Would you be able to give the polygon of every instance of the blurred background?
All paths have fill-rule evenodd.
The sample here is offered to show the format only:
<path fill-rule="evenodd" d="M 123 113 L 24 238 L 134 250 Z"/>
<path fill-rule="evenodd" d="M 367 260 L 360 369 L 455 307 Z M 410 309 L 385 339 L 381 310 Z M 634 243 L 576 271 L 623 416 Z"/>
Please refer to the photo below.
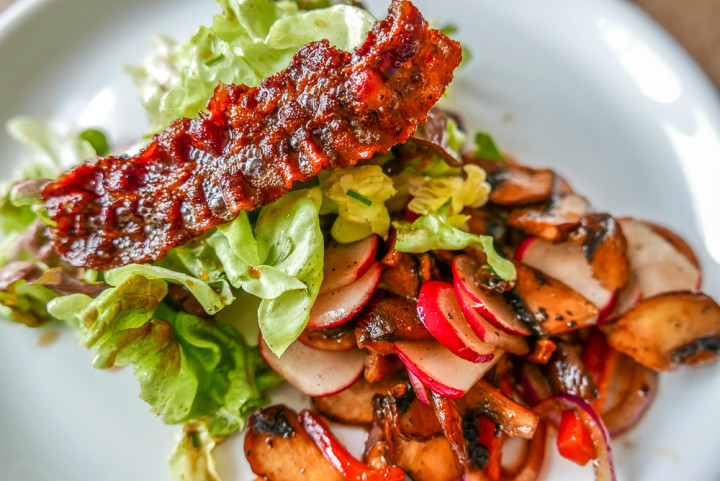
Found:
<path fill-rule="evenodd" d="M 626 0 L 636 4 L 644 10 L 674 36 L 694 58 L 720 90 L 720 0 Z M 16 0 L 0 0 L 0 12 L 1 12 Z"/>

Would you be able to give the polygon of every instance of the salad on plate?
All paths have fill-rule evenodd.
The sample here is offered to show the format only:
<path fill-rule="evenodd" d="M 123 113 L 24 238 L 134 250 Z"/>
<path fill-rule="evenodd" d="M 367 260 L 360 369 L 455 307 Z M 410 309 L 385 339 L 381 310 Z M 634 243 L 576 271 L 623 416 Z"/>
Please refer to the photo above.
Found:
<path fill-rule="evenodd" d="M 671 229 L 635 218 L 616 218 L 593 205 L 554 170 L 527 167 L 500 150 L 489 133 L 467 131 L 461 114 L 441 107 L 464 53 L 449 28 L 433 29 L 409 0 L 393 0 L 386 18 L 377 20 L 360 5 L 322 1 L 217 0 L 224 11 L 184 43 L 160 37 L 144 66 L 128 67 L 152 125 L 147 137 L 133 145 L 113 146 L 98 128 L 62 135 L 32 117 L 15 117 L 7 126 L 12 136 L 36 151 L 4 188 L 0 202 L 0 316 L 32 328 L 59 323 L 76 332 L 80 342 L 93 352 L 93 367 L 132 366 L 142 398 L 165 423 L 182 425 L 178 445 L 168 459 L 173 479 L 218 480 L 212 450 L 225 437 L 241 432 L 246 458 L 253 473 L 267 480 L 527 480 L 539 478 L 551 432 L 560 455 L 580 465 L 593 464 L 596 480 L 615 480 L 610 438 L 634 427 L 652 404 L 660 372 L 714 360 L 720 352 L 720 306 L 701 290 L 701 266 L 689 245 Z M 354 457 L 330 430 L 329 420 L 363 428 L 367 433 L 362 458 Z M 302 410 L 271 402 L 271 390 L 286 381 L 313 400 Z"/>

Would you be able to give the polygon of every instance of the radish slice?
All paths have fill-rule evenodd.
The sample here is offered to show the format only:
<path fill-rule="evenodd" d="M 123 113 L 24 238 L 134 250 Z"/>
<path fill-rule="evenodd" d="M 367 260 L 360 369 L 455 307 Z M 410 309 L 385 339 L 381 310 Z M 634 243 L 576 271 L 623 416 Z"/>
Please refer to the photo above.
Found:
<path fill-rule="evenodd" d="M 463 313 L 468 323 L 472 329 L 483 342 L 500 347 L 514 354 L 521 355 L 525 355 L 529 353 L 530 349 L 526 341 L 521 337 L 514 335 L 508 333 L 487 321 L 484 317 L 472 307 L 473 304 L 468 295 L 456 287 L 456 294 Z"/>
<path fill-rule="evenodd" d="M 376 261 L 370 267 L 364 275 L 354 282 L 324 294 L 319 295 L 311 310 L 307 327 L 313 329 L 326 328 L 336 326 L 348 321 L 368 302 L 380 279 L 382 269 L 380 263 Z"/>
<path fill-rule="evenodd" d="M 516 259 L 521 261 L 560 281 L 580 294 L 600 309 L 600 318 L 610 312 L 616 300 L 616 294 L 604 288 L 597 279 L 593 277 L 591 267 L 584 255 L 581 246 L 571 242 L 552 244 L 535 237 L 530 237 L 523 242 L 516 252 Z"/>
<path fill-rule="evenodd" d="M 481 378 L 492 368 L 501 356 L 502 350 L 495 351 L 493 358 L 487 363 L 473 363 L 460 358 L 434 340 L 425 340 L 423 341 L 398 341 L 393 344 L 396 353 L 410 373 L 414 374 L 424 385 L 438 394 L 452 398 L 458 398 L 462 396 Z"/>
<path fill-rule="evenodd" d="M 354 383 L 362 376 L 364 369 L 365 355 L 361 350 L 357 349 L 345 351 L 325 351 L 311 348 L 298 341 L 293 342 L 286 350 L 281 357 L 277 357 L 260 336 L 259 345 L 260 353 L 269 366 L 292 385 L 307 395 L 314 397 L 322 397 L 334 394 L 345 389 Z"/>
<path fill-rule="evenodd" d="M 635 272 L 631 270 L 628 280 L 624 286 L 617 292 L 617 299 L 612 309 L 605 317 L 601 319 L 599 323 L 603 324 L 617 320 L 621 315 L 640 302 L 643 298 L 643 296 L 637 276 Z"/>
<path fill-rule="evenodd" d="M 324 277 L 319 291 L 321 295 L 352 283 L 360 278 L 370 267 L 375 259 L 378 245 L 378 238 L 375 234 L 353 243 L 345 244 L 331 243 L 324 252 Z"/>
<path fill-rule="evenodd" d="M 488 362 L 493 356 L 495 348 L 482 341 L 469 325 L 462 312 L 452 285 L 439 281 L 428 281 L 422 285 L 418 299 L 417 312 L 424 325 L 437 341 L 456 355 L 470 362 L 479 363 Z"/>
<path fill-rule="evenodd" d="M 483 318 L 504 331 L 510 334 L 522 336 L 529 336 L 532 331 L 518 319 L 515 312 L 502 297 L 488 292 L 479 287 L 473 280 L 474 273 L 478 267 L 477 262 L 467 255 L 459 255 L 453 261 L 452 266 L 453 278 L 459 301 L 461 292 L 465 295 L 472 306 Z M 472 320 L 467 315 L 469 323 Z M 478 334 L 483 338 L 482 334 Z"/>
<path fill-rule="evenodd" d="M 683 253 L 651 227 L 643 222 L 632 219 L 620 219 L 619 223 L 627 240 L 628 246 L 628 257 L 631 268 L 636 273 L 640 290 L 644 298 L 649 298 L 662 293 L 687 290 L 693 291 L 699 288 L 701 281 L 701 272 Z"/>

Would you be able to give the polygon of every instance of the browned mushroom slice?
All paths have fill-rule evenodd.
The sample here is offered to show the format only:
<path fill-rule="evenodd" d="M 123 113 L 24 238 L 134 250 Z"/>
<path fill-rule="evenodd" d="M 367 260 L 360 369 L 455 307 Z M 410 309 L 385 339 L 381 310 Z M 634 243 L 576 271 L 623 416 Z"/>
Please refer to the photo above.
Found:
<path fill-rule="evenodd" d="M 485 380 L 481 380 L 461 398 L 457 400 L 459 409 L 465 414 L 477 409 L 485 416 L 492 421 L 504 432 L 511 436 L 517 436 L 527 439 L 531 439 L 537 427 L 539 419 L 537 415 L 524 406 L 509 398 Z"/>
<path fill-rule="evenodd" d="M 349 350 L 356 347 L 356 339 L 353 329 L 348 327 L 346 323 L 333 327 L 321 329 L 305 329 L 298 338 L 301 343 L 319 350 L 338 351 Z"/>
<path fill-rule="evenodd" d="M 339 393 L 323 397 L 313 398 L 313 404 L 316 410 L 333 420 L 348 424 L 359 424 L 368 425 L 373 422 L 372 399 L 377 394 L 385 395 L 399 382 L 395 380 L 388 380 L 372 383 L 360 378 L 357 382 Z"/>
<path fill-rule="evenodd" d="M 407 407 L 403 412 L 399 413 L 398 420 L 398 426 L 401 433 L 405 436 L 412 439 L 422 441 L 430 439 L 430 438 L 443 432 L 442 428 L 432 407 L 422 404 L 416 397 Z"/>
<path fill-rule="evenodd" d="M 591 267 L 593 276 L 609 291 L 614 292 L 623 287 L 628 280 L 629 272 L 629 266 L 627 254 L 627 242 L 622 230 L 615 219 L 607 213 L 587 214 L 582 218 L 580 226 L 571 236 L 575 241 L 581 243 L 583 252 Z"/>
<path fill-rule="evenodd" d="M 407 253 L 396 252 L 393 256 L 393 264 L 383 268 L 380 281 L 378 285 L 378 289 L 383 289 L 400 296 L 410 299 L 417 299 L 420 287 L 420 273 L 415 256 Z"/>
<path fill-rule="evenodd" d="M 473 234 L 482 235 L 490 235 L 496 238 L 502 238 L 507 229 L 507 224 L 508 210 L 500 208 L 494 208 L 489 205 L 487 205 L 482 208 L 474 208 L 468 207 L 462 212 L 469 216 L 467 224 L 467 230 Z"/>
<path fill-rule="evenodd" d="M 720 354 L 720 306 L 712 299 L 703 293 L 673 292 L 663 294 L 644 300 L 625 313 L 615 324 L 607 338 L 609 344 L 614 348 L 631 356 L 638 362 L 652 369 L 664 371 L 676 369 L 680 364 L 696 365 L 713 359 Z"/>
<path fill-rule="evenodd" d="M 369 350 L 366 352 L 365 363 L 364 378 L 371 383 L 378 382 L 390 378 L 394 378 L 404 371 L 404 365 L 395 354 L 391 344 L 388 342 L 388 354 L 382 354 Z"/>
<path fill-rule="evenodd" d="M 506 207 L 515 207 L 547 201 L 552 197 L 555 180 L 555 175 L 553 171 L 548 169 L 535 169 L 517 164 L 474 158 L 466 158 L 466 162 L 479 165 L 487 172 L 488 180 L 492 188 L 489 198 L 492 203 Z"/>
<path fill-rule="evenodd" d="M 596 324 L 599 312 L 598 308 L 582 296 L 561 282 L 534 269 L 523 264 L 517 263 L 517 282 L 514 290 L 507 294 L 515 294 L 533 316 L 534 321 L 532 325 L 541 336 L 551 336 Z M 518 307 L 514 305 L 513 299 L 510 295 L 509 300 L 517 312 Z"/>
<path fill-rule="evenodd" d="M 571 344 L 559 342 L 556 350 L 545 368 L 547 376 L 556 392 L 569 394 L 578 396 L 590 403 L 596 400 L 599 394 L 597 388 L 589 371 L 582 361 L 578 350 Z"/>
<path fill-rule="evenodd" d="M 442 429 L 444 435 L 449 443 L 454 454 L 459 463 L 468 469 L 471 465 L 472 461 L 469 456 L 468 445 L 463 432 L 463 422 L 462 417 L 455 400 L 444 397 L 432 391 L 429 391 L 431 404 Z M 478 469 L 484 466 L 477 466 Z"/>
<path fill-rule="evenodd" d="M 585 198 L 575 194 L 564 194 L 562 195 L 553 195 L 549 203 L 540 207 L 532 207 L 513 210 L 508 219 L 508 225 L 519 228 L 528 234 L 539 237 L 550 242 L 558 242 L 566 239 L 569 233 L 580 225 L 581 218 L 589 210 L 589 203 Z"/>
<path fill-rule="evenodd" d="M 415 481 L 459 481 L 463 475 L 463 468 L 455 457 L 449 443 L 444 436 L 440 435 L 425 441 L 408 440 L 397 437 L 391 458 L 394 464 L 402 469 Z"/>
<path fill-rule="evenodd" d="M 299 423 L 296 413 L 281 404 L 255 411 L 248 421 L 248 430 L 245 438 L 244 449 L 246 457 L 253 472 L 269 481 L 344 481 L 345 479 L 327 460 Z"/>
<path fill-rule="evenodd" d="M 362 348 L 368 343 L 383 341 L 393 341 L 401 339 L 412 340 L 427 339 L 431 336 L 417 315 L 416 302 L 382 290 L 376 290 L 369 302 L 358 315 L 358 321 L 355 331 L 358 346 Z"/>

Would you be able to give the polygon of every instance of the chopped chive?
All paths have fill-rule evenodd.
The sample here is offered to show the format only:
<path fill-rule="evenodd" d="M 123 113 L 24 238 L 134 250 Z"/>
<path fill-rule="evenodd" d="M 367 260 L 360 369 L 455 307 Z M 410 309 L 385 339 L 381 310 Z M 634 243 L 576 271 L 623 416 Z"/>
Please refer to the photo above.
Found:
<path fill-rule="evenodd" d="M 193 448 L 197 449 L 200 448 L 201 444 L 199 437 L 199 434 L 194 431 L 190 433 L 191 443 L 192 441 Z"/>
<path fill-rule="evenodd" d="M 368 206 L 372 206 L 372 201 L 369 199 L 360 194 L 353 190 L 349 190 L 345 193 L 350 197 L 351 197 Z"/>
<path fill-rule="evenodd" d="M 225 59 L 225 54 L 221 54 L 217 56 L 210 59 L 205 62 L 205 66 L 209 67 L 218 63 Z"/>
<path fill-rule="evenodd" d="M 95 151 L 96 155 L 100 156 L 104 156 L 109 152 L 109 148 L 107 140 L 105 134 L 98 130 L 94 129 L 87 129 L 79 134 L 79 138 L 80 138 L 89 142 Z"/>
<path fill-rule="evenodd" d="M 475 156 L 486 159 L 498 161 L 503 161 L 505 160 L 502 154 L 498 148 L 493 138 L 488 133 L 478 132 L 475 136 L 475 143 L 476 145 Z"/>

